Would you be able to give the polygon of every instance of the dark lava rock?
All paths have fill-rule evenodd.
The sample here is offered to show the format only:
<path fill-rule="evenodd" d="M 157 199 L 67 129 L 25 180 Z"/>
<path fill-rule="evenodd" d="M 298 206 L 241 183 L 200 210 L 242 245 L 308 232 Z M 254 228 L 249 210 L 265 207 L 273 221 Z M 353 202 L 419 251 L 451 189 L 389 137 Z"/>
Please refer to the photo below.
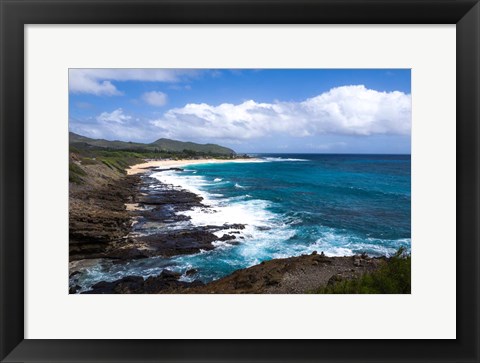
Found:
<path fill-rule="evenodd" d="M 196 287 L 203 286 L 203 283 L 199 281 L 195 281 L 191 283 L 179 281 L 180 274 L 167 270 L 163 270 L 159 276 L 154 276 L 148 277 L 145 281 L 142 277 L 136 276 L 127 276 L 121 279 L 111 282 L 101 282 L 92 286 L 92 290 L 83 293 L 85 294 L 144 294 L 167 293 L 173 293 L 187 287 Z"/>
<path fill-rule="evenodd" d="M 222 241 L 234 240 L 236 237 L 231 235 L 225 234 L 220 238 L 217 240 Z"/>
<path fill-rule="evenodd" d="M 69 290 L 69 294 L 75 294 L 82 288 L 78 285 L 73 285 L 75 286 L 70 286 Z"/>
<path fill-rule="evenodd" d="M 266 231 L 271 229 L 270 227 L 266 226 L 258 226 L 257 229 L 261 231 Z"/>
<path fill-rule="evenodd" d="M 156 172 L 171 171 L 184 171 L 184 169 L 176 167 L 167 168 L 163 168 L 153 167 Z"/>
<path fill-rule="evenodd" d="M 143 285 L 144 281 L 143 277 L 135 276 L 126 276 L 121 279 L 111 282 L 107 282 L 103 281 L 96 284 L 92 286 L 92 290 L 84 292 L 84 294 L 110 294 L 131 293 L 137 290 Z"/>
<path fill-rule="evenodd" d="M 150 254 L 146 253 L 146 251 L 141 250 L 131 244 L 130 246 L 126 247 L 118 248 L 112 248 L 112 250 L 104 254 L 111 259 L 116 259 L 124 261 L 125 260 L 131 260 L 142 259 L 150 257 Z"/>
<path fill-rule="evenodd" d="M 165 279 L 171 279 L 178 280 L 178 279 L 181 275 L 182 274 L 171 271 L 165 268 L 159 276 L 160 278 Z"/>
<path fill-rule="evenodd" d="M 198 271 L 199 270 L 193 268 L 188 270 L 187 270 L 185 274 L 186 276 L 190 276 L 195 275 Z"/>
<path fill-rule="evenodd" d="M 245 229 L 245 224 L 240 224 L 237 223 L 233 224 L 223 224 L 225 225 L 222 227 L 226 228 L 225 227 L 229 229 L 237 229 L 241 230 Z"/>
<path fill-rule="evenodd" d="M 202 229 L 195 229 L 191 230 L 177 230 L 145 236 L 137 237 L 136 240 L 144 245 L 148 246 L 148 251 L 144 252 L 152 256 L 157 256 L 159 255 L 168 257 L 176 255 L 197 253 L 201 250 L 206 250 L 206 251 L 214 249 L 212 242 L 218 240 L 218 237 L 209 231 Z"/>
<path fill-rule="evenodd" d="M 105 185 L 94 188 L 79 189 L 70 192 L 69 207 L 69 250 L 70 260 L 76 260 L 86 258 L 95 258 L 102 257 L 111 244 L 119 241 L 130 231 L 131 217 L 124 205 L 131 201 L 136 191 L 136 187 L 141 179 L 135 176 L 127 176 L 116 180 L 112 180 Z"/>
<path fill-rule="evenodd" d="M 75 276 L 80 274 L 80 271 L 75 271 L 71 273 L 70 272 L 69 278 L 71 278 Z"/>

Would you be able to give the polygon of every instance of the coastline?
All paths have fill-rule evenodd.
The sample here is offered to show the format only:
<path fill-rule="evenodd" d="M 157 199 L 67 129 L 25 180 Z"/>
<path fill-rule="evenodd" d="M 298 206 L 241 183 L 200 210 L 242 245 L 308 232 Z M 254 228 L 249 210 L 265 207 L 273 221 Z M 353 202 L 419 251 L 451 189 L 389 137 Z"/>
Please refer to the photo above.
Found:
<path fill-rule="evenodd" d="M 236 230 L 246 228 L 241 224 L 219 225 L 169 230 L 174 223 L 185 220 L 178 212 L 200 207 L 210 208 L 203 204 L 200 196 L 186 190 L 173 190 L 158 184 L 157 180 L 148 175 L 157 168 L 168 170 L 190 165 L 214 163 L 229 163 L 262 162 L 262 159 L 249 159 L 153 160 L 136 164 L 125 170 L 126 174 L 116 176 L 117 182 L 107 176 L 108 183 L 97 191 L 102 210 L 114 202 L 117 207 L 102 219 L 97 219 L 99 211 L 89 212 L 82 206 L 87 215 L 77 216 L 71 225 L 71 236 L 89 243 L 77 250 L 71 248 L 79 265 L 93 263 L 92 259 L 99 258 L 118 266 L 138 260 L 142 263 L 152 257 L 168 257 L 194 254 L 215 249 L 217 240 L 232 245 L 240 243 Z M 197 279 L 197 271 L 194 267 L 181 274 L 170 269 L 167 265 L 154 276 L 146 277 L 131 273 L 115 281 L 104 279 L 90 286 L 90 290 L 81 290 L 75 281 L 80 273 L 75 262 L 70 268 L 71 293 L 113 294 L 118 293 L 233 294 L 241 293 L 270 294 L 299 294 L 308 293 L 345 281 L 361 277 L 364 273 L 376 271 L 389 262 L 389 258 L 358 255 L 346 257 L 327 257 L 320 250 L 309 255 L 300 255 L 267 261 L 245 268 L 239 269 L 219 279 L 205 283 Z M 152 223 L 164 226 L 150 235 L 131 233 L 143 225 L 151 227 Z M 103 239 L 98 238 L 104 224 L 110 224 L 115 221 L 115 230 L 126 234 L 120 235 L 107 231 Z M 215 232 L 228 229 L 220 238 Z M 120 211 L 119 202 L 126 207 Z M 117 190 L 124 190 L 123 194 L 116 194 Z M 83 192 L 79 197 L 86 197 Z"/>
<path fill-rule="evenodd" d="M 214 162 L 231 162 L 231 160 L 159 160 L 136 164 L 137 169 L 134 174 L 112 175 L 102 174 L 105 185 L 89 184 L 88 190 L 70 187 L 70 293 L 84 292 L 78 279 L 83 268 L 90 269 L 93 264 L 97 266 L 113 264 L 120 265 L 154 257 L 168 258 L 173 256 L 188 255 L 211 250 L 216 247 L 215 242 L 236 243 L 235 230 L 243 229 L 245 225 L 229 224 L 205 226 L 189 226 L 169 229 L 187 219 L 180 212 L 199 207 L 210 208 L 202 203 L 202 197 L 187 190 L 174 190 L 150 176 L 152 169 L 165 167 L 165 170 L 176 169 L 171 165 L 184 165 Z M 103 165 L 85 168 L 90 178 L 96 177 L 100 170 L 104 171 L 109 169 Z M 90 194 L 90 202 L 96 204 L 95 208 L 89 208 L 85 205 L 86 193 Z M 248 162 L 253 159 L 239 159 L 235 162 Z M 216 235 L 218 231 L 223 231 L 221 236 Z M 151 227 L 154 225 L 162 226 L 161 228 Z M 107 283 L 107 278 L 99 283 Z M 185 282 L 184 287 L 192 284 Z M 104 228 L 107 224 L 113 228 Z M 140 275 L 134 277 L 143 279 Z"/>
<path fill-rule="evenodd" d="M 140 276 L 127 276 L 111 282 L 101 282 L 94 285 L 91 290 L 83 292 L 86 294 L 225 294 L 305 294 L 316 293 L 320 290 L 350 280 L 357 279 L 366 274 L 375 272 L 391 263 L 391 259 L 383 257 L 370 257 L 363 255 L 359 255 L 340 257 L 328 257 L 321 253 L 314 252 L 310 254 L 270 260 L 245 268 L 239 269 L 219 279 L 206 283 L 196 280 L 188 282 L 181 279 L 181 275 L 167 269 L 157 276 L 151 276 L 145 279 Z M 194 276 L 195 271 L 191 270 Z"/>
<path fill-rule="evenodd" d="M 263 160 L 258 158 L 237 158 L 235 159 L 199 159 L 163 160 L 152 160 L 137 164 L 133 165 L 128 169 L 126 171 L 128 175 L 134 175 L 144 173 L 154 168 L 178 168 L 190 165 L 204 164 L 221 163 L 240 163 L 259 162 L 263 162 Z"/>

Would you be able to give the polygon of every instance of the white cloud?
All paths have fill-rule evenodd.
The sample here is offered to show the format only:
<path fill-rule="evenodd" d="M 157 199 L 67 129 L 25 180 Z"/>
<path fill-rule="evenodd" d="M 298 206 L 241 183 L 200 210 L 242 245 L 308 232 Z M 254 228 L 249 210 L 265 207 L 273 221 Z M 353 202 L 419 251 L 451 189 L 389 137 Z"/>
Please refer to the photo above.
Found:
<path fill-rule="evenodd" d="M 101 113 L 101 114 L 96 117 L 97 121 L 105 123 L 111 123 L 109 122 L 120 123 L 124 123 L 130 120 L 131 118 L 132 117 L 124 114 L 122 109 L 118 108 L 110 113 L 106 112 Z"/>
<path fill-rule="evenodd" d="M 69 126 L 70 130 L 81 135 L 98 139 L 119 140 L 123 141 L 144 142 L 149 142 L 153 141 L 152 138 L 151 130 L 145 129 L 137 125 L 121 124 L 104 124 L 92 126 L 92 125 L 75 122 L 71 122 Z"/>
<path fill-rule="evenodd" d="M 103 81 L 90 77 L 85 73 L 80 71 L 76 72 L 70 69 L 69 76 L 69 90 L 74 93 L 88 93 L 96 95 L 106 95 L 110 96 L 115 95 L 121 95 L 122 93 L 116 89 L 116 87 L 109 81 L 103 80 Z"/>
<path fill-rule="evenodd" d="M 151 121 L 152 125 L 157 126 L 164 137 L 186 139 L 199 138 L 236 140 L 271 136 L 276 133 L 299 137 L 327 134 L 354 135 L 376 135 L 380 134 L 401 135 L 409 135 L 411 128 L 411 95 L 399 91 L 389 92 L 380 92 L 368 89 L 362 85 L 339 87 L 300 102 L 258 103 L 252 100 L 237 105 L 226 103 L 215 106 L 204 104 L 188 104 L 184 107 L 171 109 L 160 119 Z"/>
<path fill-rule="evenodd" d="M 178 82 L 195 77 L 201 72 L 196 70 L 154 69 L 69 69 L 69 90 L 73 93 L 88 93 L 98 95 L 105 95 L 109 96 L 122 94 L 111 81 L 139 81 L 162 82 Z"/>
<path fill-rule="evenodd" d="M 298 102 L 284 102 L 262 103 L 251 100 L 238 104 L 225 103 L 220 105 L 198 104 L 188 104 L 180 108 L 173 108 L 165 113 L 156 112 L 161 116 L 154 120 L 137 115 L 126 114 L 122 108 L 100 114 L 90 120 L 71 119 L 70 124 L 71 130 L 80 134 L 96 138 L 118 139 L 126 141 L 136 141 L 151 142 L 162 137 L 195 142 L 213 142 L 232 147 L 239 144 L 243 150 L 279 149 L 276 145 L 291 145 L 291 149 L 314 150 L 342 150 L 353 142 L 357 135 L 366 135 L 409 136 L 411 128 L 411 95 L 400 92 L 380 92 L 368 89 L 363 86 L 345 86 L 332 89 L 317 96 Z"/>
<path fill-rule="evenodd" d="M 153 106 L 159 107 L 164 106 L 167 102 L 167 96 L 165 93 L 157 91 L 153 91 L 151 92 L 147 92 L 142 95 L 142 99 L 147 103 Z"/>

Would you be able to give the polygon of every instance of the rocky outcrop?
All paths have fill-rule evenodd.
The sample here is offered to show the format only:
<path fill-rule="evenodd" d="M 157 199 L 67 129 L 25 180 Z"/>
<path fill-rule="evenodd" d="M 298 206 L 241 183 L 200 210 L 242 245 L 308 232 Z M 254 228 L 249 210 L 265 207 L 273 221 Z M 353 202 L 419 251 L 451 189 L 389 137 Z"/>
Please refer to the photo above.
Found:
<path fill-rule="evenodd" d="M 191 283 L 185 282 L 179 280 L 180 275 L 165 269 L 159 276 L 151 277 L 144 279 L 142 277 L 134 276 L 128 276 L 113 282 L 101 282 L 94 285 L 91 290 L 83 293 L 85 294 L 141 294 L 166 293 L 170 293 L 182 288 L 202 286 L 203 283 L 196 281 Z"/>
<path fill-rule="evenodd" d="M 122 176 L 117 178 L 109 178 L 107 183 L 99 185 L 89 185 L 78 187 L 72 184 L 70 186 L 69 211 L 69 250 L 70 260 L 104 257 L 114 244 L 118 243 L 129 233 L 131 226 L 131 217 L 124 205 L 133 199 L 139 179 L 137 176 Z"/>
<path fill-rule="evenodd" d="M 176 255 L 197 253 L 202 250 L 207 251 L 214 248 L 213 241 L 227 241 L 232 244 L 236 238 L 234 230 L 246 228 L 240 224 L 213 226 L 174 228 L 170 227 L 190 218 L 178 213 L 195 208 L 209 208 L 202 204 L 202 197 L 190 192 L 163 185 L 157 180 L 148 176 L 125 175 L 119 172 L 113 172 L 103 165 L 90 165 L 84 168 L 86 174 L 84 178 L 85 184 L 81 186 L 70 183 L 69 227 L 70 243 L 69 242 L 70 260 L 105 258 L 127 260 L 160 256 L 170 257 Z M 220 230 L 229 230 L 233 233 L 226 233 L 218 238 L 214 233 Z"/>
<path fill-rule="evenodd" d="M 266 261 L 258 265 L 236 271 L 230 275 L 218 280 L 205 284 L 198 281 L 191 282 L 179 281 L 180 275 L 165 269 L 159 276 L 149 278 L 145 280 L 141 277 L 135 276 L 129 276 L 113 282 L 102 282 L 93 286 L 92 290 L 85 293 L 106 293 L 110 294 L 125 293 L 158 293 L 163 294 L 167 293 L 218 294 L 276 294 L 309 293 L 323 287 L 348 279 L 352 279 L 373 271 L 389 261 L 385 258 L 371 258 L 367 256 L 337 257 L 327 257 L 323 254 L 312 253 L 311 255 L 304 255 L 296 257 Z M 186 276 L 193 276 L 198 271 L 190 270 L 186 272 Z"/>
<path fill-rule="evenodd" d="M 177 292 L 184 293 L 220 293 L 224 294 L 239 293 L 283 294 L 302 293 L 307 293 L 325 286 L 336 279 L 351 279 L 360 276 L 365 273 L 373 271 L 380 267 L 387 260 L 383 258 L 371 258 L 367 256 L 337 257 L 329 257 L 315 252 L 310 255 L 305 255 L 281 259 L 275 259 L 244 269 L 236 271 L 230 275 L 200 287 L 190 287 Z"/>
<path fill-rule="evenodd" d="M 134 223 L 129 235 L 122 243 L 117 245 L 109 251 L 108 257 L 124 259 L 160 256 L 169 257 L 177 255 L 192 254 L 202 251 L 213 250 L 213 241 L 231 241 L 236 238 L 234 234 L 223 234 L 220 238 L 213 233 L 223 230 L 236 230 L 246 228 L 241 224 L 236 224 L 216 226 L 206 226 L 196 227 L 189 225 L 180 228 L 181 222 L 189 221 L 189 217 L 179 213 L 196 208 L 209 209 L 206 205 L 202 204 L 202 197 L 190 192 L 162 184 L 157 180 L 148 176 L 142 176 L 136 192 L 132 202 L 136 208 L 129 213 Z"/>

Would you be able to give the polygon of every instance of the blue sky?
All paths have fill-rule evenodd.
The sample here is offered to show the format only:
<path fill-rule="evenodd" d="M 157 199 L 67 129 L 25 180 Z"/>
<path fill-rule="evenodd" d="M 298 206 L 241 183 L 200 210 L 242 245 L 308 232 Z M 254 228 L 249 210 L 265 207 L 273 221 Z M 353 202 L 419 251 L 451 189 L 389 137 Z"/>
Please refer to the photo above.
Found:
<path fill-rule="evenodd" d="M 161 137 L 203 143 L 215 143 L 230 147 L 240 153 L 268 152 L 275 153 L 410 153 L 411 113 L 411 81 L 410 70 L 399 69 L 353 70 L 317 69 L 220 70 L 124 69 L 69 69 L 69 130 L 85 136 L 113 140 L 152 142 Z"/>

